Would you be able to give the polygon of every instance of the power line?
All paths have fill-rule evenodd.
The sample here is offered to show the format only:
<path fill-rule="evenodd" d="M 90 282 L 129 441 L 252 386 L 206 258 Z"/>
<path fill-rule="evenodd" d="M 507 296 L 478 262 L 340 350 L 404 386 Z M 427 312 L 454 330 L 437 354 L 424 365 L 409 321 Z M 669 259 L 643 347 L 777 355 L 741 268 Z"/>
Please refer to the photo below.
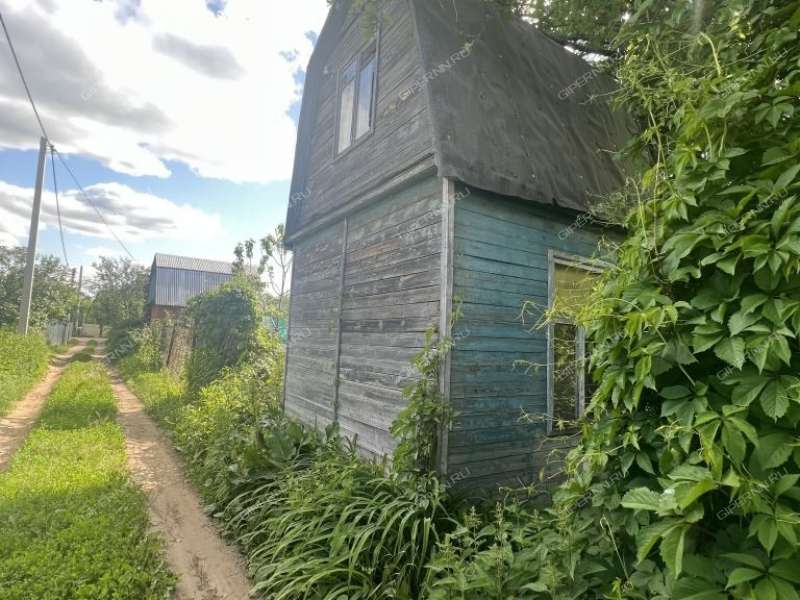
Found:
<path fill-rule="evenodd" d="M 50 147 L 53 166 L 53 178 L 56 189 L 56 201 L 62 248 L 65 259 L 68 263 L 59 203 L 53 155 L 57 154 L 59 159 L 87 202 L 94 210 L 100 219 L 130 258 L 136 260 L 132 254 L 121 240 L 79 182 L 74 174 L 61 155 L 51 143 L 34 101 L 4 19 L 0 12 L 0 22 L 19 74 L 26 92 L 27 96 L 43 135 Z"/>
<path fill-rule="evenodd" d="M 131 260 L 135 260 L 135 258 L 122 241 L 107 221 L 99 209 L 86 192 L 59 151 L 54 149 L 53 148 L 61 163 L 68 173 L 86 201 L 94 210 L 103 223 L 108 229 L 119 244 L 131 259 Z"/>
<path fill-rule="evenodd" d="M 52 173 L 56 204 L 58 221 L 62 250 L 66 266 L 69 267 L 69 260 L 67 254 L 66 246 L 61 214 L 55 165 L 55 148 L 50 144 L 51 161 Z"/>
<path fill-rule="evenodd" d="M 27 96 L 35 115 L 41 130 L 43 137 L 49 140 L 49 137 L 44 126 L 37 109 L 22 69 L 5 22 L 0 11 L 0 24 L 1 24 L 15 63 L 19 74 L 22 80 Z"/>

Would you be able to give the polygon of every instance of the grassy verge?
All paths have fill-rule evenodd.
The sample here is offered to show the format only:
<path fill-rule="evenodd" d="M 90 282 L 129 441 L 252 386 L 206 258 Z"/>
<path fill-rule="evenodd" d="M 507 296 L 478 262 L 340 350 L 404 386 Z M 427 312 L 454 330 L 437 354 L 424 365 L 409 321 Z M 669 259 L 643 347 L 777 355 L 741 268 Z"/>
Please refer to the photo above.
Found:
<path fill-rule="evenodd" d="M 212 513 L 245 554 L 256 590 L 266 598 L 342 598 L 373 600 L 389 598 L 419 598 L 428 572 L 426 566 L 443 534 L 453 528 L 445 490 L 431 477 L 409 478 L 386 472 L 383 464 L 363 463 L 353 452 L 345 451 L 335 429 L 324 435 L 283 417 L 277 407 L 276 391 L 247 366 L 227 372 L 193 396 L 185 392 L 185 384 L 167 372 L 135 373 L 136 358 L 119 364 L 130 385 L 149 411 L 171 434 L 173 442 L 186 461 L 187 471 Z"/>
<path fill-rule="evenodd" d="M 32 334 L 26 337 L 21 336 L 9 330 L 0 329 L 0 415 L 5 414 L 12 404 L 24 396 L 34 383 L 40 379 L 46 370 L 50 353 L 46 342 L 43 337 L 37 334 Z"/>
<path fill-rule="evenodd" d="M 179 418 L 180 411 L 186 404 L 184 383 L 167 370 L 134 374 L 123 368 L 123 374 L 132 390 L 143 403 L 148 413 L 163 427 L 169 431 L 173 431 Z"/>
<path fill-rule="evenodd" d="M 130 481 L 127 475 L 123 432 L 114 421 L 116 407 L 107 376 L 98 364 L 73 363 L 69 366 L 49 398 L 39 423 L 14 459 L 10 470 L 0 476 L 0 596 L 6 600 L 55 600 L 78 599 L 107 600 L 152 600 L 168 598 L 174 580 L 162 562 L 160 543 L 148 533 L 148 517 L 144 495 Z"/>

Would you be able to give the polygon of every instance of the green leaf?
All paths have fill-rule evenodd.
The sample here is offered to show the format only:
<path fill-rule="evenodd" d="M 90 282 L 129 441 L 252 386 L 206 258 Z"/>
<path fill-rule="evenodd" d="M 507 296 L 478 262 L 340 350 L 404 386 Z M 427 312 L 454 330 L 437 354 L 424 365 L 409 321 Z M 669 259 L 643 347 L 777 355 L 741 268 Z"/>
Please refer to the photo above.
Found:
<path fill-rule="evenodd" d="M 760 404 L 766 415 L 776 421 L 785 415 L 789 405 L 788 395 L 779 380 L 772 380 L 767 385 L 760 397 Z"/>
<path fill-rule="evenodd" d="M 793 450 L 793 439 L 791 435 L 784 433 L 773 433 L 760 438 L 758 446 L 752 457 L 756 464 L 763 470 L 773 469 L 779 467 L 787 461 Z"/>
<path fill-rule="evenodd" d="M 636 510 L 659 511 L 661 507 L 661 494 L 644 487 L 641 487 L 628 491 L 624 496 L 621 503 L 623 507 Z"/>
<path fill-rule="evenodd" d="M 800 584 L 800 559 L 794 557 L 793 559 L 781 560 L 772 565 L 769 570 L 770 574 L 778 576 L 794 583 Z"/>
<path fill-rule="evenodd" d="M 679 496 L 678 501 L 680 507 L 684 510 L 699 498 L 705 494 L 717 488 L 717 484 L 712 479 L 706 479 L 706 480 L 698 482 L 693 485 L 684 493 Z"/>
<path fill-rule="evenodd" d="M 741 302 L 741 312 L 745 314 L 749 314 L 768 300 L 768 296 L 761 294 L 752 294 L 743 298 Z"/>
<path fill-rule="evenodd" d="M 771 552 L 777 540 L 778 534 L 777 524 L 772 518 L 762 520 L 757 528 L 757 536 L 759 541 L 768 552 Z"/>
<path fill-rule="evenodd" d="M 796 474 L 789 474 L 781 477 L 775 484 L 773 488 L 773 492 L 776 496 L 780 496 L 792 488 L 796 486 L 799 478 L 800 480 L 800 475 Z"/>
<path fill-rule="evenodd" d="M 714 352 L 720 359 L 737 368 L 741 369 L 745 361 L 745 343 L 743 339 L 738 337 L 732 337 L 723 340 L 714 347 Z"/>
<path fill-rule="evenodd" d="M 636 537 L 637 545 L 637 561 L 641 562 L 649 555 L 653 548 L 658 542 L 676 523 L 672 520 L 657 521 L 653 524 L 640 530 Z"/>
<path fill-rule="evenodd" d="M 738 465 L 742 463 L 746 454 L 746 444 L 743 434 L 728 422 L 724 422 L 722 430 L 721 439 L 723 446 L 728 453 L 734 463 Z"/>
<path fill-rule="evenodd" d="M 675 600 L 728 600 L 729 596 L 721 591 L 714 583 L 698 578 L 682 578 L 673 586 L 672 598 Z"/>
<path fill-rule="evenodd" d="M 685 398 L 691 395 L 690 390 L 684 386 L 680 385 L 678 386 L 672 386 L 664 388 L 660 390 L 659 395 L 664 398 L 669 400 Z"/>
<path fill-rule="evenodd" d="M 755 587 L 755 596 L 756 600 L 777 600 L 777 593 L 775 588 L 771 581 L 767 578 L 765 578 L 758 582 Z"/>
<path fill-rule="evenodd" d="M 800 162 L 786 169 L 777 179 L 774 186 L 773 193 L 782 191 L 787 188 L 790 183 L 794 180 L 800 170 Z"/>
<path fill-rule="evenodd" d="M 639 452 L 636 456 L 636 462 L 639 467 L 646 472 L 655 475 L 655 472 L 650 458 L 647 454 L 643 452 Z"/>
<path fill-rule="evenodd" d="M 660 554 L 668 567 L 676 578 L 680 575 L 683 569 L 683 557 L 685 550 L 685 539 L 688 529 L 688 525 L 681 525 L 673 528 L 665 535 L 661 543 L 660 550 Z"/>
<path fill-rule="evenodd" d="M 753 554 L 737 553 L 728 553 L 723 555 L 724 557 L 741 564 L 744 564 L 764 572 L 765 568 L 764 564 L 760 559 L 760 558 Z"/>
<path fill-rule="evenodd" d="M 739 383 L 734 389 L 732 395 L 732 399 L 737 405 L 744 406 L 748 406 L 757 398 L 768 382 L 766 378 L 755 376 L 750 376 Z"/>
<path fill-rule="evenodd" d="M 780 163 L 791 158 L 794 155 L 787 153 L 785 149 L 781 147 L 770 147 L 764 154 L 762 158 L 762 166 L 767 166 Z"/>
<path fill-rule="evenodd" d="M 793 585 L 779 578 L 770 578 L 770 580 L 775 587 L 776 588 L 777 596 L 780 600 L 800 600 L 800 597 Z"/>
<path fill-rule="evenodd" d="M 727 589 L 738 585 L 764 576 L 764 572 L 749 568 L 738 568 L 733 570 L 729 576 L 726 586 Z"/>
<path fill-rule="evenodd" d="M 760 315 L 748 314 L 742 311 L 740 311 L 731 315 L 731 316 L 728 322 L 729 329 L 732 335 L 736 336 L 748 327 L 756 322 L 760 319 Z"/>

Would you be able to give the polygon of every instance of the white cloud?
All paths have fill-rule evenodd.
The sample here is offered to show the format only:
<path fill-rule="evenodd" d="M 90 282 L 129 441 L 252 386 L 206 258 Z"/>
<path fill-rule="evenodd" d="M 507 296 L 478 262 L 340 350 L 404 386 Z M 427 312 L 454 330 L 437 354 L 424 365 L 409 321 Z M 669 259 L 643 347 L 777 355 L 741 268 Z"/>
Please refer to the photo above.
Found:
<path fill-rule="evenodd" d="M 187 240 L 201 238 L 207 240 L 218 238 L 222 233 L 220 215 L 206 213 L 189 205 L 180 205 L 156 195 L 136 191 L 125 185 L 114 183 L 101 183 L 85 188 L 86 194 L 97 207 L 115 234 L 124 242 L 139 242 L 156 239 Z M 20 187 L 0 181 L 0 242 L 6 245 L 19 244 L 27 239 L 33 193 L 33 189 Z M 74 190 L 66 190 L 59 195 L 63 227 L 66 232 L 103 239 L 114 240 L 114 236 L 88 202 Z M 41 225 L 42 229 L 58 227 L 58 215 L 53 192 L 48 191 L 43 194 Z"/>
<path fill-rule="evenodd" d="M 92 2 L 61 0 L 0 0 L 0 4 L 49 133 L 62 152 L 79 152 L 96 158 L 121 174 L 169 176 L 165 160 L 181 160 L 202 176 L 238 181 L 268 182 L 290 178 L 296 131 L 287 111 L 300 97 L 294 74 L 305 67 L 313 47 L 305 32 L 320 30 L 327 10 L 326 0 L 294 0 L 288 1 L 240 0 L 228 3 L 218 17 L 200 0 L 107 0 Z M 33 149 L 37 146 L 37 127 L 12 63 L 0 56 L 0 147 Z"/>

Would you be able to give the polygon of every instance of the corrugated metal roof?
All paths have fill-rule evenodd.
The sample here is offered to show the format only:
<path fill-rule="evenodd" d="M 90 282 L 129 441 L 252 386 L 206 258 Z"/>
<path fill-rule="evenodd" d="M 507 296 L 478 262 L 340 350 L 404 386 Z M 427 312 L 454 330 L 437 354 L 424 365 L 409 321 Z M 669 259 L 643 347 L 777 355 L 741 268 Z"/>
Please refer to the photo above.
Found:
<path fill-rule="evenodd" d="M 156 253 L 154 260 L 154 267 L 161 268 L 181 269 L 193 271 L 201 271 L 209 273 L 232 274 L 232 264 L 227 262 L 196 258 Z"/>

